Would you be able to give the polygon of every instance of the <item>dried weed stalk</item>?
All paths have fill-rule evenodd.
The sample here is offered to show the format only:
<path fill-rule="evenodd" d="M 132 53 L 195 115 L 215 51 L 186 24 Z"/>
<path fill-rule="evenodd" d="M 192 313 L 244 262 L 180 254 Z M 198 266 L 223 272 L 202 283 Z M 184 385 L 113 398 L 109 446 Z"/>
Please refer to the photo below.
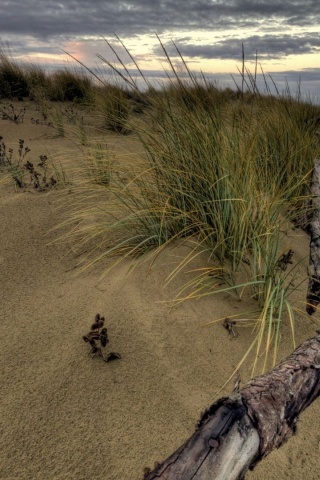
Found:
<path fill-rule="evenodd" d="M 32 162 L 26 159 L 31 150 L 24 145 L 24 139 L 19 139 L 18 155 L 15 159 L 13 148 L 7 148 L 2 136 L 0 136 L 0 170 L 3 170 L 9 173 L 14 181 L 16 186 L 20 188 L 28 188 L 32 187 L 38 191 L 45 191 L 56 187 L 57 181 L 54 175 L 48 175 L 48 157 L 45 155 L 39 155 L 40 161 L 36 166 Z M 29 183 L 26 179 L 27 174 L 29 175 Z"/>

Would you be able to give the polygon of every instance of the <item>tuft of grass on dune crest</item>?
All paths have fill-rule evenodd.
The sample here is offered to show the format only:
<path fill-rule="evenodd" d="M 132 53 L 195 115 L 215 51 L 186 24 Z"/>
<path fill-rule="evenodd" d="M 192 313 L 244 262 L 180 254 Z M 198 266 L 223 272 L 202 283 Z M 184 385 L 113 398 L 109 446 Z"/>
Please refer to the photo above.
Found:
<path fill-rule="evenodd" d="M 32 100 L 36 100 L 45 98 L 48 101 L 58 101 L 65 102 L 81 101 L 85 102 L 89 100 L 93 89 L 93 82 L 90 76 L 82 69 L 69 67 L 56 71 L 51 74 L 47 74 L 41 67 L 31 63 L 19 62 L 11 52 L 9 45 L 0 45 L 0 99 L 29 98 Z"/>
<path fill-rule="evenodd" d="M 88 101 L 90 97 L 92 89 L 92 80 L 85 72 L 73 70 L 70 68 L 65 68 L 65 69 L 56 71 L 49 76 L 48 77 L 46 87 L 46 94 L 48 99 L 52 101 L 58 101 L 62 102 L 69 101 Z"/>
<path fill-rule="evenodd" d="M 25 66 L 24 66 L 13 60 L 13 58 L 7 52 L 7 48 L 4 46 L 0 46 L 0 99 L 7 98 L 11 99 L 14 97 L 25 97 L 29 95 L 29 87 L 27 75 Z"/>
<path fill-rule="evenodd" d="M 134 128 L 134 134 L 143 148 L 144 160 L 137 165 L 112 174 L 104 186 L 106 195 L 101 197 L 101 183 L 96 198 L 92 181 L 88 190 L 88 201 L 78 202 L 70 219 L 78 225 L 72 232 L 79 237 L 79 246 L 87 243 L 93 246 L 95 255 L 91 263 L 115 256 L 119 258 L 138 257 L 149 251 L 154 251 L 155 258 L 166 246 L 180 239 L 192 238 L 195 246 L 173 271 L 168 281 L 197 259 L 199 251 L 205 252 L 213 267 L 199 270 L 178 294 L 177 301 L 225 292 L 236 294 L 240 298 L 246 292 L 256 300 L 260 312 L 255 319 L 255 335 L 252 348 L 256 349 L 255 369 L 263 352 L 262 370 L 266 368 L 269 361 L 276 362 L 283 321 L 289 323 L 294 341 L 294 307 L 290 302 L 290 295 L 295 288 L 292 281 L 297 265 L 283 267 L 282 239 L 291 220 L 300 218 L 307 208 L 308 186 L 311 170 L 320 148 L 317 119 L 319 115 L 319 108 L 291 96 L 287 91 L 285 95 L 272 96 L 266 83 L 266 95 L 259 92 L 254 76 L 243 65 L 241 86 L 234 92 L 217 88 L 203 77 L 192 74 L 177 48 L 184 70 L 177 71 L 165 48 L 159 40 L 168 63 L 167 82 L 160 91 L 153 88 L 127 49 L 126 54 L 132 59 L 148 89 L 145 93 L 140 91 L 118 55 L 121 71 L 117 65 L 112 67 L 135 97 L 148 106 Z"/>

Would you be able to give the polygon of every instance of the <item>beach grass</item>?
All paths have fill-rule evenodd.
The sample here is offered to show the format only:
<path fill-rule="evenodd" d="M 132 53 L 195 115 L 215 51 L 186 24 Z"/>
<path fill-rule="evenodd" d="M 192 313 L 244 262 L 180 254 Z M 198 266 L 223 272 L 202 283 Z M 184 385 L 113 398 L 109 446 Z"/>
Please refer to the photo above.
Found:
<path fill-rule="evenodd" d="M 296 285 L 292 280 L 298 267 L 295 263 L 281 261 L 286 255 L 283 239 L 293 224 L 308 216 L 309 182 L 314 160 L 319 154 L 319 124 L 320 108 L 290 93 L 288 87 L 284 93 L 271 94 L 271 87 L 278 89 L 271 78 L 269 86 L 266 79 L 264 92 L 260 92 L 256 82 L 256 73 L 252 74 L 243 63 L 240 84 L 233 90 L 220 88 L 202 75 L 191 72 L 177 48 L 182 67 L 178 70 L 159 39 L 167 65 L 167 82 L 160 88 L 154 87 L 122 44 L 137 70 L 146 88 L 141 90 L 118 55 L 118 65 L 105 64 L 113 69 L 120 81 L 112 85 L 101 78 L 100 86 L 93 83 L 87 74 L 64 70 L 49 76 L 42 75 L 38 69 L 20 67 L 3 54 L 0 58 L 0 82 L 6 83 L 5 72 L 14 72 L 21 92 L 25 81 L 37 101 L 66 101 L 82 101 L 101 118 L 101 125 L 116 134 L 131 133 L 142 154 L 139 162 L 130 161 L 117 163 L 109 147 L 83 138 L 80 143 L 86 160 L 78 165 L 87 181 L 81 181 L 68 222 L 73 225 L 72 234 L 79 247 L 90 244 L 93 252 L 86 266 L 115 256 L 114 266 L 120 260 L 128 257 L 139 258 L 151 251 L 155 260 L 166 247 L 191 239 L 193 246 L 168 277 L 168 282 L 193 265 L 201 253 L 207 256 L 209 266 L 193 269 L 191 277 L 175 295 L 172 304 L 226 292 L 240 298 L 245 295 L 254 299 L 259 312 L 253 318 L 255 359 L 253 371 L 261 367 L 263 371 L 277 360 L 282 322 L 289 323 L 294 344 L 294 306 L 290 302 L 290 296 Z M 8 97 L 19 91 L 17 86 Z"/>
<path fill-rule="evenodd" d="M 202 76 L 193 74 L 182 59 L 184 70 L 177 71 L 166 50 L 161 43 L 168 65 L 166 85 L 159 91 L 149 86 L 149 81 L 136 66 L 149 88 L 146 93 L 137 91 L 137 85 L 124 73 L 119 76 L 134 93 L 146 96 L 148 107 L 141 121 L 136 125 L 134 132 L 143 148 L 145 161 L 130 172 L 130 182 L 124 182 L 115 177 L 108 185 L 109 199 L 103 204 L 92 205 L 91 209 L 78 210 L 72 218 L 80 221 L 79 231 L 87 241 L 96 240 L 100 250 L 93 262 L 111 256 L 138 257 L 151 250 L 156 258 L 166 245 L 189 238 L 195 239 L 194 248 L 169 277 L 168 282 L 191 264 L 201 251 L 206 253 L 212 264 L 207 270 L 200 268 L 200 273 L 187 282 L 175 298 L 176 303 L 227 291 L 240 297 L 246 292 L 255 299 L 260 312 L 255 319 L 254 347 L 256 351 L 253 373 L 263 352 L 262 371 L 277 361 L 282 322 L 289 322 L 294 345 L 294 307 L 290 302 L 290 295 L 296 287 L 292 281 L 297 265 L 281 265 L 281 259 L 286 253 L 283 249 L 283 238 L 292 226 L 292 221 L 307 215 L 310 173 L 315 159 L 319 154 L 319 136 L 317 130 L 319 107 L 293 97 L 287 89 L 284 95 L 271 95 L 271 87 L 261 94 L 252 74 L 243 67 L 243 80 L 236 91 L 221 90 Z M 86 224 L 88 217 L 96 218 L 96 222 Z M 119 65 L 113 68 L 119 73 Z"/>

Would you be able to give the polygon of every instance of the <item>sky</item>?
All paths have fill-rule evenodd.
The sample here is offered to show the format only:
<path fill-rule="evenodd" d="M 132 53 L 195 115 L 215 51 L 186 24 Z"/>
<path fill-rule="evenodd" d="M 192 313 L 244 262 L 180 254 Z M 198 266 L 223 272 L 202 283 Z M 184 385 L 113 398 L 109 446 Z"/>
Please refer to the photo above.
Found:
<path fill-rule="evenodd" d="M 261 65 L 265 75 L 270 74 L 280 90 L 287 80 L 293 92 L 301 81 L 302 91 L 313 97 L 320 98 L 320 0 L 100 0 L 0 0 L 1 9 L 0 20 L 0 37 L 2 49 L 6 49 L 8 44 L 13 56 L 20 60 L 43 64 L 48 68 L 70 65 L 73 61 L 63 52 L 68 52 L 86 65 L 99 67 L 103 64 L 97 54 L 111 61 L 117 60 L 105 40 L 107 39 L 126 64 L 129 69 L 134 67 L 128 55 L 122 52 L 115 34 L 120 38 L 146 74 L 158 79 L 164 76 L 164 69 L 169 68 L 157 36 L 161 39 L 175 66 L 179 67 L 181 61 L 174 44 L 178 47 L 190 69 L 196 72 L 203 72 L 223 86 L 235 86 L 233 78 L 237 79 L 237 73 L 241 66 L 243 44 L 247 68 L 254 73 L 256 54 L 258 59 L 258 72 Z"/>

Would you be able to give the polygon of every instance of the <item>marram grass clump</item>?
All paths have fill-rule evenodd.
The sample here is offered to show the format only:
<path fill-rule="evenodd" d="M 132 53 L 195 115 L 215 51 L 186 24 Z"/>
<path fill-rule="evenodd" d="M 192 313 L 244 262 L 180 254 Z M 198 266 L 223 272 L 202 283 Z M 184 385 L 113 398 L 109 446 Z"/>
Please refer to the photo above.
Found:
<path fill-rule="evenodd" d="M 194 247 L 169 276 L 168 282 L 199 257 L 199 252 L 205 252 L 212 263 L 211 269 L 203 269 L 186 284 L 179 293 L 176 302 L 224 292 L 235 294 L 239 299 L 246 291 L 255 299 L 260 313 L 256 317 L 254 346 L 257 359 L 264 351 L 263 369 L 266 368 L 271 350 L 276 361 L 282 322 L 287 318 L 294 338 L 294 312 L 289 296 L 295 288 L 291 278 L 297 265 L 285 270 L 280 267 L 283 252 L 282 241 L 291 220 L 308 208 L 308 188 L 313 162 L 320 152 L 319 136 L 314 118 L 319 114 L 319 108 L 288 96 L 284 97 L 260 93 L 252 75 L 246 70 L 248 78 L 243 77 L 242 88 L 233 93 L 221 90 L 191 72 L 181 57 L 185 71 L 178 72 L 163 46 L 169 66 L 167 84 L 160 90 L 153 89 L 137 65 L 136 66 L 148 87 L 147 93 L 142 94 L 123 63 L 121 78 L 136 95 L 146 95 L 148 107 L 134 127 L 134 134 L 143 149 L 144 160 L 126 171 L 124 167 L 112 176 L 106 186 L 108 196 L 82 209 L 79 202 L 71 218 L 79 224 L 72 232 L 81 236 L 81 244 L 94 242 L 98 253 L 91 263 L 110 257 L 137 257 L 153 249 L 155 258 L 168 244 L 191 237 Z M 88 192 L 92 199 L 92 183 Z"/>

